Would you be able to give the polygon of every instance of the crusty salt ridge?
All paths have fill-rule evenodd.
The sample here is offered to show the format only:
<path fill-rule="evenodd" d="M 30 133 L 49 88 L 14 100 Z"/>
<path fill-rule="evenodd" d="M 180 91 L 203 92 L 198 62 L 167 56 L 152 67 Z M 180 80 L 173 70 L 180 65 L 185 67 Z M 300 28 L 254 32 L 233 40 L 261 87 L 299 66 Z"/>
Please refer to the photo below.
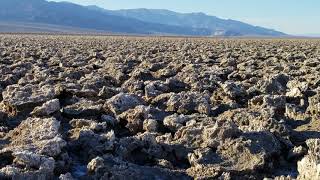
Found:
<path fill-rule="evenodd" d="M 295 179 L 308 180 L 317 179 L 319 175 L 320 101 L 320 40 L 307 39 L 231 39 L 95 36 L 27 35 L 8 35 L 2 34 L 0 40 L 0 179 L 59 179 L 63 180 L 84 179 L 215 179 L 223 180 L 240 179 L 291 180 Z"/>

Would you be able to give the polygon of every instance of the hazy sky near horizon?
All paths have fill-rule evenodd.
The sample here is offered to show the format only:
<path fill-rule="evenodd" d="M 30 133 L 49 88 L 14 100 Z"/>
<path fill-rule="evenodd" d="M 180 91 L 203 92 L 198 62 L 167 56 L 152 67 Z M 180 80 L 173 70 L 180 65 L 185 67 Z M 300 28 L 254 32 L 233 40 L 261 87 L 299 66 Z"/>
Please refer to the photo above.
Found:
<path fill-rule="evenodd" d="M 162 9 L 166 9 L 181 12 L 203 12 L 207 14 L 227 19 L 231 19 L 238 20 L 252 24 L 275 29 L 287 33 L 297 35 L 304 35 L 315 34 L 320 35 L 320 0 L 163 0 L 157 1 L 153 0 L 50 0 L 53 1 L 67 1 L 83 5 L 96 5 L 106 9 L 112 9 L 110 10 L 121 9 L 143 8 Z"/>

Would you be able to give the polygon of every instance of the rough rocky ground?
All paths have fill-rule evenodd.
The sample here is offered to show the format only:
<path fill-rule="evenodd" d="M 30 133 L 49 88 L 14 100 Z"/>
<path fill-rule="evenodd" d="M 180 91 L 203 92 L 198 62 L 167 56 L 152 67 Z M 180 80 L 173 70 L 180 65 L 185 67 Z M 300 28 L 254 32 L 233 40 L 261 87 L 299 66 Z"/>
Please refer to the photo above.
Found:
<path fill-rule="evenodd" d="M 59 179 L 63 180 L 82 179 L 212 179 L 228 180 L 235 179 L 316 180 L 320 178 L 320 40 L 258 39 L 221 39 L 117 37 L 20 35 L 0 35 L 0 179 Z"/>

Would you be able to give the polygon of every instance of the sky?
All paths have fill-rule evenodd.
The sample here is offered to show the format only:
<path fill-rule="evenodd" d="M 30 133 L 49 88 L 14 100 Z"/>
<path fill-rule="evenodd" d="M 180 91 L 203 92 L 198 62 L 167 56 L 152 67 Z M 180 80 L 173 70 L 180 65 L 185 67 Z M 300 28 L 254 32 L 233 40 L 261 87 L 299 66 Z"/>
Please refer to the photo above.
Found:
<path fill-rule="evenodd" d="M 106 9 L 114 10 L 119 9 L 145 8 L 158 9 L 166 9 L 184 13 L 195 12 L 202 12 L 211 15 L 227 19 L 232 19 L 237 20 L 251 24 L 270 28 L 294 35 L 320 35 L 320 0 L 158 0 L 160 1 L 152 0 L 53 0 L 56 1 L 67 1 L 83 5 L 96 5 Z"/>

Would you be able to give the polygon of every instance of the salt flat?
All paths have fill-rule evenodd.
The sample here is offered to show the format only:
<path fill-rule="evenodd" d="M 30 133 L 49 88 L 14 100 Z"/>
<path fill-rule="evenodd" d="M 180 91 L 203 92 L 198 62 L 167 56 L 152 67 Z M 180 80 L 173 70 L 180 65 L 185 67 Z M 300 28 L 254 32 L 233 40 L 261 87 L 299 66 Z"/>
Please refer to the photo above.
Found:
<path fill-rule="evenodd" d="M 316 179 L 320 178 L 317 167 L 319 163 L 320 133 L 319 119 L 320 113 L 320 39 L 244 39 L 148 37 L 112 36 L 82 36 L 2 34 L 0 38 L 0 175 L 1 179 L 183 179 Z"/>

